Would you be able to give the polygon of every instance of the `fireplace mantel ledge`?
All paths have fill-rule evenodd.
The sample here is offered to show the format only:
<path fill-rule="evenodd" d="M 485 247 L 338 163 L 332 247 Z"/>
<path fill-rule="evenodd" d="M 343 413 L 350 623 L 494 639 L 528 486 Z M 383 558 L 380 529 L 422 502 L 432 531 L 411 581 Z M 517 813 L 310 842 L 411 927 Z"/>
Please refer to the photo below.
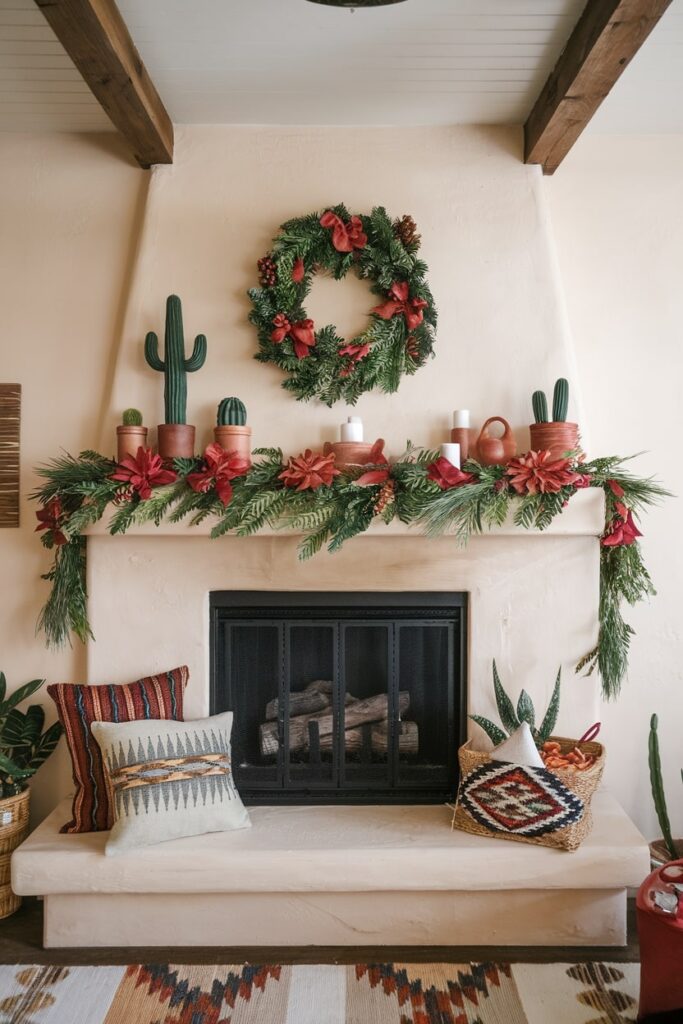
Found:
<path fill-rule="evenodd" d="M 604 495 L 600 489 L 592 488 L 577 492 L 562 514 L 556 517 L 546 530 L 541 531 L 515 526 L 510 514 L 505 524 L 486 532 L 481 536 L 523 536 L 536 538 L 570 536 L 600 536 L 604 529 Z M 103 518 L 84 532 L 91 537 L 110 537 L 113 541 L 132 536 L 201 538 L 209 536 L 215 520 L 209 519 L 197 526 L 191 526 L 187 522 L 179 523 L 162 522 L 158 527 L 151 523 L 132 527 L 124 534 L 111 537 L 107 526 L 112 515 L 106 514 Z M 375 522 L 362 536 L 394 538 L 398 536 L 408 536 L 415 537 L 423 534 L 420 526 L 410 526 L 395 520 L 390 524 Z M 301 531 L 293 529 L 274 529 L 266 527 L 259 531 L 254 537 L 292 536 L 301 535 Z"/>

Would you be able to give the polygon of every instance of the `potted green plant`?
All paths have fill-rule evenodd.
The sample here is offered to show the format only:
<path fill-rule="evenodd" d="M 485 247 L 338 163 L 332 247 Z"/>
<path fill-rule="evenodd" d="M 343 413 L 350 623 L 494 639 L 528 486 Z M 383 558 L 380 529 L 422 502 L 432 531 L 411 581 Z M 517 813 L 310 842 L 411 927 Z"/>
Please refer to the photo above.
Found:
<path fill-rule="evenodd" d="M 577 423 L 567 422 L 569 395 L 569 383 L 564 377 L 556 381 L 554 388 L 552 413 L 553 419 L 549 422 L 547 400 L 544 391 L 533 392 L 532 401 L 535 423 L 530 425 L 531 447 L 534 451 L 549 450 L 553 458 L 559 459 L 565 456 L 567 452 L 576 450 L 579 446 L 579 429 Z"/>
<path fill-rule="evenodd" d="M 242 401 L 234 396 L 222 399 L 217 410 L 217 424 L 214 430 L 215 442 L 226 451 L 234 452 L 246 460 L 251 462 L 251 428 L 246 425 L 246 409 Z"/>
<path fill-rule="evenodd" d="M 0 917 L 7 917 L 19 907 L 21 899 L 12 893 L 10 883 L 10 867 L 11 855 L 27 835 L 30 793 L 28 781 L 54 750 L 62 732 L 62 726 L 58 721 L 43 732 L 45 713 L 40 705 L 31 705 L 24 713 L 16 706 L 33 695 L 46 681 L 39 678 L 23 685 L 7 697 L 5 675 L 0 671 Z"/>
<path fill-rule="evenodd" d="M 651 718 L 648 745 L 648 759 L 653 800 L 663 838 L 650 843 L 650 852 L 653 869 L 671 860 L 676 860 L 683 857 L 683 839 L 673 839 L 662 777 L 658 735 L 658 716 L 654 713 Z M 681 773 L 683 780 L 683 769 Z"/>
<path fill-rule="evenodd" d="M 207 351 L 207 340 L 203 334 L 196 335 L 192 355 L 186 359 L 181 302 L 177 295 L 167 297 L 165 329 L 165 359 L 159 357 L 158 336 L 151 331 L 145 337 L 145 358 L 150 368 L 164 373 L 165 385 L 164 389 L 165 423 L 158 426 L 158 454 L 164 459 L 191 458 L 195 455 L 195 427 L 186 424 L 187 384 L 186 374 L 201 369 L 205 362 Z"/>
<path fill-rule="evenodd" d="M 148 428 L 143 425 L 142 413 L 138 409 L 130 408 L 124 411 L 122 415 L 122 424 L 117 426 L 117 462 L 121 463 L 126 456 L 136 456 L 140 447 L 147 448 L 147 442 Z"/>

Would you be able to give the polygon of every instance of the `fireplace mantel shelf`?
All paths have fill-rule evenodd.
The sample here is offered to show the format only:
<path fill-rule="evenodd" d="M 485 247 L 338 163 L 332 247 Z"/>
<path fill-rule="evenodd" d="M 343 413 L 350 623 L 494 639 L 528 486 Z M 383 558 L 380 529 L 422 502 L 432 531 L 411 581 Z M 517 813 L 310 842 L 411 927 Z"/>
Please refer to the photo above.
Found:
<path fill-rule="evenodd" d="M 602 491 L 595 487 L 577 493 L 562 514 L 556 517 L 545 531 L 530 530 L 514 525 L 511 515 L 503 526 L 485 532 L 482 536 L 524 536 L 528 537 L 563 536 L 598 536 L 604 531 L 604 497 Z M 117 535 L 110 539 L 115 540 L 131 536 L 201 538 L 209 537 L 215 520 L 207 520 L 198 526 L 191 526 L 187 522 L 179 523 L 162 522 L 158 527 L 151 523 L 132 527 L 123 535 Z M 406 536 L 416 537 L 422 535 L 420 528 L 395 521 L 388 525 L 377 521 L 360 537 L 391 538 Z M 93 537 L 110 537 L 108 526 L 111 516 L 106 514 L 103 519 L 86 530 L 87 535 Z M 282 529 L 263 528 L 253 537 L 295 536 L 301 532 L 294 529 Z"/>

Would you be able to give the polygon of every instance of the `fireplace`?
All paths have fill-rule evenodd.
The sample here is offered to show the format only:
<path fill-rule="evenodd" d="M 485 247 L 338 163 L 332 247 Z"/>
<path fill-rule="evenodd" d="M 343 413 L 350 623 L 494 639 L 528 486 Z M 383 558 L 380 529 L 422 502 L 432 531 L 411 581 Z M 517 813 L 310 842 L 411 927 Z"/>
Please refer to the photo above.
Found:
<path fill-rule="evenodd" d="M 278 592 L 223 591 L 210 594 L 211 714 L 233 710 L 233 769 L 242 796 L 248 803 L 436 803 L 452 798 L 457 782 L 457 747 L 466 734 L 466 595 L 458 593 Z"/>

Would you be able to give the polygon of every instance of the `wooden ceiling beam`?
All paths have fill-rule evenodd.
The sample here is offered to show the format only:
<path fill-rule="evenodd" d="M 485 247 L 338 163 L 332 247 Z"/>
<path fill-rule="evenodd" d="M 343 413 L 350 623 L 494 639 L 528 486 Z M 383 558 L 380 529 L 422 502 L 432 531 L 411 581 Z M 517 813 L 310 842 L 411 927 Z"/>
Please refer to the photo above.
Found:
<path fill-rule="evenodd" d="M 525 163 L 542 164 L 544 174 L 552 174 L 558 167 L 631 60 L 667 9 L 672 0 L 589 0 L 558 61 L 543 88 L 524 126 L 525 146 Z"/>
<path fill-rule="evenodd" d="M 128 142 L 138 163 L 144 168 L 159 163 L 173 163 L 173 125 L 161 99 L 143 63 L 114 0 L 34 0 L 89 87 L 115 126 Z"/>

